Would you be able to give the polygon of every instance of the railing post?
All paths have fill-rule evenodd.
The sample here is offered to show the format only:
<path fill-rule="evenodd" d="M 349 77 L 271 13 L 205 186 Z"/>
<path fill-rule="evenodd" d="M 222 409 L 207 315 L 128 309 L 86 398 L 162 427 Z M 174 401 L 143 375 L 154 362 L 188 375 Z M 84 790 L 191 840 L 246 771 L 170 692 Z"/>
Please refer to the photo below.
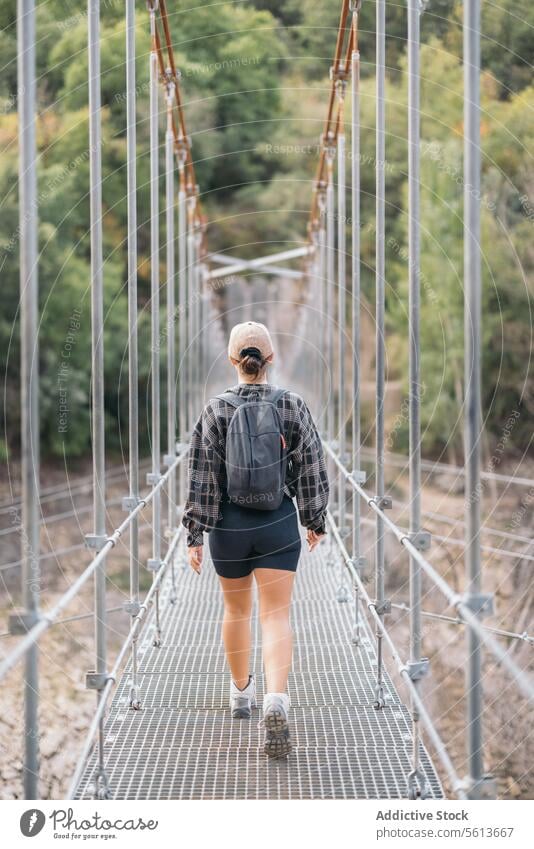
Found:
<path fill-rule="evenodd" d="M 176 456 L 176 376 L 175 353 L 175 252 L 176 248 L 174 227 L 175 215 L 174 172 L 175 166 L 174 162 L 175 146 L 173 128 L 173 112 L 175 88 L 175 78 L 171 70 L 166 70 L 166 91 L 167 125 L 165 137 L 165 155 L 166 177 L 165 181 L 166 231 L 166 303 L 167 363 L 167 453 L 164 460 L 167 467 L 174 463 Z M 168 513 L 166 535 L 169 546 L 171 544 L 177 520 L 176 487 L 176 473 L 172 472 L 169 477 L 167 487 L 167 507 Z M 175 559 L 173 556 L 170 563 L 172 592 L 170 599 L 171 603 L 176 602 Z"/>
<path fill-rule="evenodd" d="M 101 143 L 100 12 L 99 0 L 88 0 L 89 109 L 90 163 L 90 222 L 91 244 L 91 303 L 92 325 L 92 406 L 94 534 L 87 538 L 87 543 L 97 551 L 106 543 L 105 466 L 104 368 L 102 206 Z M 100 700 L 107 676 L 106 635 L 106 562 L 104 557 L 95 572 L 95 610 L 96 674 L 88 672 L 87 685 L 97 690 L 97 700 Z M 109 793 L 104 758 L 104 716 L 99 724 L 98 745 L 98 766 L 95 792 L 96 798 L 109 798 Z"/>
<path fill-rule="evenodd" d="M 196 293 L 194 305 L 195 310 L 194 321 L 194 382 L 195 408 L 194 412 L 195 418 L 199 415 L 201 403 L 202 387 L 202 376 L 203 341 L 201 330 L 203 302 L 202 270 L 200 261 L 201 241 L 202 237 L 200 224 L 197 222 L 195 229 L 195 243 L 194 254 L 195 260 L 194 271 L 195 291 Z"/>
<path fill-rule="evenodd" d="M 318 309 L 320 314 L 320 308 L 322 293 L 322 288 L 319 267 L 320 263 L 319 250 L 319 237 L 318 222 L 315 220 L 309 228 L 309 235 L 311 243 L 313 246 L 313 253 L 309 269 L 309 278 L 305 318 L 309 317 L 310 310 Z M 310 390 L 313 400 L 313 409 L 317 420 L 319 405 L 321 374 L 321 350 L 318 346 L 311 354 L 313 363 Z"/>
<path fill-rule="evenodd" d="M 351 4 L 353 36 L 353 49 L 351 57 L 351 235 L 352 261 L 351 302 L 351 317 L 352 373 L 352 388 L 353 400 L 351 424 L 352 462 L 352 474 L 360 485 L 366 481 L 360 467 L 361 463 L 360 443 L 361 439 L 360 388 L 360 93 L 360 56 L 358 46 L 358 14 L 362 0 L 354 0 Z M 359 571 L 364 566 L 361 554 L 361 535 L 360 528 L 361 514 L 359 497 L 353 490 L 352 497 L 352 558 L 355 569 Z M 355 620 L 354 643 L 359 644 L 360 636 L 359 603 L 360 605 L 359 590 L 356 583 L 355 588 Z"/>
<path fill-rule="evenodd" d="M 482 492 L 480 481 L 481 399 L 481 273 L 480 250 L 480 177 L 481 162 L 480 145 L 480 0 L 465 0 L 463 21 L 464 113 L 464 346 L 465 417 L 464 432 L 466 520 L 465 533 L 466 603 L 480 617 L 482 584 L 480 542 L 480 512 Z M 471 799 L 494 795 L 492 776 L 484 775 L 483 752 L 483 694 L 481 674 L 482 652 L 480 637 L 472 627 L 467 626 L 467 640 L 468 660 L 466 675 L 467 703 L 468 794 Z"/>
<path fill-rule="evenodd" d="M 137 260 L 137 233 L 136 128 L 136 81 L 135 14 L 135 0 L 126 0 L 126 75 L 127 97 L 127 235 L 128 287 L 129 363 L 129 496 L 125 507 L 133 511 L 139 502 L 138 391 Z M 139 587 L 139 522 L 136 514 L 132 519 L 130 530 L 130 598 L 126 608 L 133 620 L 140 610 Z M 137 639 L 134 639 L 132 649 L 132 677 L 130 691 L 130 706 L 135 709 L 140 707 L 138 692 Z"/>
<path fill-rule="evenodd" d="M 376 239 L 375 243 L 376 259 L 375 285 L 376 289 L 376 409 L 375 416 L 376 444 L 375 485 L 376 499 L 382 501 L 384 494 L 384 412 L 385 390 L 385 197 L 385 0 L 377 0 L 376 7 L 376 152 L 375 156 L 376 190 Z M 384 523 L 377 513 L 376 524 L 375 565 L 375 588 L 377 611 L 381 617 L 385 614 L 384 563 Z M 384 706 L 383 679 L 382 633 L 377 628 L 377 674 L 375 707 L 379 709 Z"/>
<path fill-rule="evenodd" d="M 17 618 L 26 631 L 35 624 L 39 617 L 40 581 L 39 544 L 39 477 L 40 471 L 38 386 L 39 374 L 38 337 L 38 276 L 37 255 L 38 213 L 36 159 L 35 112 L 36 100 L 35 67 L 35 0 L 18 0 L 17 28 L 19 147 L 20 298 L 21 306 L 20 334 L 21 360 L 21 451 L 22 501 L 21 534 L 22 545 L 21 584 L 24 613 L 10 621 L 14 632 L 17 628 Z M 26 651 L 24 682 L 24 795 L 26 799 L 37 799 L 39 783 L 39 731 L 38 712 L 39 692 L 38 665 L 39 649 L 35 643 Z"/>
<path fill-rule="evenodd" d="M 318 301 L 319 319 L 319 350 L 320 354 L 319 369 L 318 422 L 321 435 L 325 435 L 326 374 L 325 363 L 326 330 L 325 326 L 326 316 L 326 291 L 327 285 L 326 262 L 326 187 L 323 182 L 318 188 L 318 194 L 317 198 L 319 218 L 318 225 L 318 273 L 319 295 Z"/>
<path fill-rule="evenodd" d="M 198 382 L 197 378 L 198 368 L 198 337 L 197 333 L 198 313 L 198 304 L 199 292 L 198 288 L 197 261 L 197 223 L 195 217 L 192 224 L 191 271 L 191 329 L 190 344 L 191 366 L 190 374 L 191 380 L 191 392 L 192 410 L 191 427 L 193 427 L 196 420 L 197 412 L 197 396 Z"/>
<path fill-rule="evenodd" d="M 199 397 L 199 404 L 197 410 L 198 413 L 202 406 L 202 401 L 204 388 L 206 355 L 206 337 L 204 331 L 206 308 L 204 281 L 204 266 L 201 256 L 201 249 L 199 245 L 198 254 L 198 270 L 197 274 L 199 291 L 198 328 L 199 350 L 199 367 L 198 365 L 199 381 L 198 389 Z"/>
<path fill-rule="evenodd" d="M 187 220 L 185 174 L 185 164 L 187 153 L 185 139 L 180 138 L 177 152 L 179 173 L 178 214 L 178 240 L 179 314 L 178 328 L 179 350 L 179 395 L 178 418 L 179 439 L 182 449 L 186 442 L 187 434 L 186 354 L 187 349 Z M 183 504 L 185 498 L 186 464 L 180 463 L 180 503 Z"/>
<path fill-rule="evenodd" d="M 188 185 L 187 211 L 187 328 L 186 373 L 187 377 L 186 384 L 187 388 L 186 392 L 188 405 L 188 434 L 192 433 L 195 421 L 194 376 L 194 301 L 196 297 L 195 274 L 195 215 L 196 199 L 193 193 L 194 187 Z"/>
<path fill-rule="evenodd" d="M 327 441 L 331 446 L 333 442 L 335 422 L 334 415 L 334 395 L 333 362 L 334 344 L 333 340 L 335 269 L 335 232 L 334 223 L 335 209 L 333 172 L 335 151 L 336 151 L 334 137 L 329 137 L 324 139 L 327 174 L 326 199 L 326 352 L 327 362 L 331 370 L 329 385 L 329 397 L 327 401 L 326 418 Z M 333 479 L 334 469 L 332 463 L 330 463 L 330 479 Z"/>
<path fill-rule="evenodd" d="M 332 74 L 335 79 L 338 105 L 337 168 L 337 233 L 338 333 L 338 401 L 337 405 L 338 417 L 337 425 L 338 437 L 338 453 L 342 463 L 345 463 L 346 434 L 345 405 L 345 372 L 346 292 L 346 156 L 344 120 L 344 113 L 346 86 L 346 75 L 341 68 L 332 68 Z M 346 484 L 344 475 L 339 475 L 338 490 L 338 524 L 342 538 L 346 536 Z M 345 603 L 349 601 L 349 592 L 344 580 L 345 567 L 340 557 L 339 562 L 339 581 L 336 596 L 338 602 Z"/>
<path fill-rule="evenodd" d="M 160 284 L 159 267 L 159 145 L 158 122 L 158 59 L 156 47 L 156 16 L 157 0 L 153 4 L 148 0 L 150 19 L 151 46 L 150 59 L 150 231 L 151 283 L 151 447 L 152 465 L 151 472 L 147 476 L 147 483 L 153 486 L 159 482 L 161 474 L 160 457 L 161 450 L 160 413 L 160 307 L 159 288 Z M 161 489 L 154 494 L 152 518 L 152 556 L 148 561 L 147 566 L 153 573 L 153 581 L 156 581 L 156 573 L 161 567 Z M 155 595 L 155 631 L 153 643 L 156 647 L 161 646 L 161 630 L 158 588 Z"/>
<path fill-rule="evenodd" d="M 202 391 L 205 392 L 207 385 L 210 363 L 210 351 L 211 329 L 212 325 L 211 320 L 211 311 L 212 307 L 211 294 L 211 287 L 208 280 L 208 268 L 206 263 L 203 258 L 201 265 L 201 282 L 203 297 L 203 314 L 201 331 L 203 342 L 203 358 Z M 204 397 L 201 391 L 201 404 L 204 405 Z"/>
<path fill-rule="evenodd" d="M 420 72 L 419 68 L 421 0 L 409 0 L 408 5 L 408 235 L 409 257 L 409 469 L 410 533 L 415 541 L 421 532 L 421 494 L 420 397 L 420 185 L 419 151 L 420 141 Z M 418 688 L 421 676 L 427 669 L 427 663 L 421 663 L 421 570 L 418 561 L 410 554 L 410 668 L 413 672 L 413 687 Z M 420 741 L 419 714 L 413 696 L 411 702 L 413 747 L 412 758 L 412 770 L 408 777 L 408 794 L 410 798 L 426 798 L 428 791 L 426 779 L 420 767 L 419 756 Z"/>

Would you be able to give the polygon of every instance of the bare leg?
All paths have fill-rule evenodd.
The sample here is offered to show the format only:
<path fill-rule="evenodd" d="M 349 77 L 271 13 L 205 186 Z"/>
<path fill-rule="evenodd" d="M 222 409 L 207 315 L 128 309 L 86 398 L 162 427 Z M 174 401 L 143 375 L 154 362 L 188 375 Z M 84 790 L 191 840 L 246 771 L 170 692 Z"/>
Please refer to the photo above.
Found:
<path fill-rule="evenodd" d="M 293 638 L 289 618 L 292 591 L 295 573 L 291 571 L 265 568 L 257 568 L 254 572 L 258 588 L 259 598 L 259 611 L 262 630 L 263 658 L 266 680 L 266 692 L 282 693 L 286 691 L 288 675 L 292 661 Z"/>
<path fill-rule="evenodd" d="M 219 577 L 224 597 L 224 614 L 222 630 L 226 656 L 234 683 L 241 689 L 247 686 L 249 675 L 249 664 L 251 644 L 251 631 L 250 624 L 252 605 L 252 574 L 242 578 L 231 579 Z"/>

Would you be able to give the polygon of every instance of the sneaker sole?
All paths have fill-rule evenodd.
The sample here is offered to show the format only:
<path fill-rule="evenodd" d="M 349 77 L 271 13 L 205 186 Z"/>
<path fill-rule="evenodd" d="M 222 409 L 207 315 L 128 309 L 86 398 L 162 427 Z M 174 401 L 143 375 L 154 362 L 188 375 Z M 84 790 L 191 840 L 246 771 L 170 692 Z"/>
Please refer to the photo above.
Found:
<path fill-rule="evenodd" d="M 274 759 L 282 758 L 288 755 L 292 748 L 290 737 L 288 722 L 282 711 L 275 709 L 271 709 L 264 717 L 266 735 L 264 745 L 264 751 L 267 756 Z"/>
<path fill-rule="evenodd" d="M 232 718 L 237 719 L 251 719 L 251 710 L 246 708 L 237 708 L 232 711 Z"/>
<path fill-rule="evenodd" d="M 250 719 L 251 717 L 252 708 L 256 708 L 256 702 L 253 698 L 249 707 L 245 706 L 236 707 L 231 710 L 232 718 L 237 719 Z"/>

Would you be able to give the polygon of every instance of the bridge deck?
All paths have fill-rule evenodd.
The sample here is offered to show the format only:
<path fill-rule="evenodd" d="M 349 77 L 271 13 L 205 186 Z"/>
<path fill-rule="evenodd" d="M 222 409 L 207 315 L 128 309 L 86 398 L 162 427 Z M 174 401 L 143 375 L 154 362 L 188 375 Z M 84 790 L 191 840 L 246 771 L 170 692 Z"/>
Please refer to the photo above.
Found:
<path fill-rule="evenodd" d="M 376 657 L 369 630 L 364 626 L 359 647 L 352 643 L 354 611 L 353 603 L 339 604 L 335 599 L 337 567 L 328 566 L 321 546 L 313 555 L 303 554 L 297 577 L 293 613 L 295 637 L 294 665 L 289 681 L 293 750 L 287 761 L 269 761 L 261 751 L 262 730 L 257 727 L 260 711 L 254 711 L 252 721 L 231 719 L 228 707 L 228 675 L 220 635 L 222 604 L 212 563 L 206 563 L 200 579 L 185 566 L 182 551 L 177 554 L 177 602 L 169 605 L 170 574 L 162 587 L 163 646 L 155 649 L 151 622 L 140 640 L 139 659 L 142 711 L 128 709 L 130 666 L 126 667 L 112 702 L 104 731 L 107 772 L 113 799 L 217 799 L 402 798 L 406 796 L 406 777 L 410 769 L 411 738 L 409 713 L 386 675 L 387 706 L 381 711 L 373 709 Z M 442 798 L 443 791 L 427 752 L 421 747 L 421 762 L 434 798 Z M 91 797 L 96 763 L 93 752 L 78 787 L 76 798 Z M 255 616 L 252 629 L 256 638 L 252 667 L 256 673 L 259 695 L 263 696 L 259 626 Z"/>

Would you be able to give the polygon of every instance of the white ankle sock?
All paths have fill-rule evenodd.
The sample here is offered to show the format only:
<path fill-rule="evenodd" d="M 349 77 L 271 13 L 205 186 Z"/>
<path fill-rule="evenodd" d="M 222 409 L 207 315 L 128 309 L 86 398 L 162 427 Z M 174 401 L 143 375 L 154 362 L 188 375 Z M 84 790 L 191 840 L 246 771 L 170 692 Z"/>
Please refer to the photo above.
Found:
<path fill-rule="evenodd" d="M 244 688 L 239 688 L 233 679 L 232 682 L 235 688 L 241 692 L 243 692 L 249 688 L 252 683 L 252 675 L 249 675 L 249 678 L 247 683 Z"/>

